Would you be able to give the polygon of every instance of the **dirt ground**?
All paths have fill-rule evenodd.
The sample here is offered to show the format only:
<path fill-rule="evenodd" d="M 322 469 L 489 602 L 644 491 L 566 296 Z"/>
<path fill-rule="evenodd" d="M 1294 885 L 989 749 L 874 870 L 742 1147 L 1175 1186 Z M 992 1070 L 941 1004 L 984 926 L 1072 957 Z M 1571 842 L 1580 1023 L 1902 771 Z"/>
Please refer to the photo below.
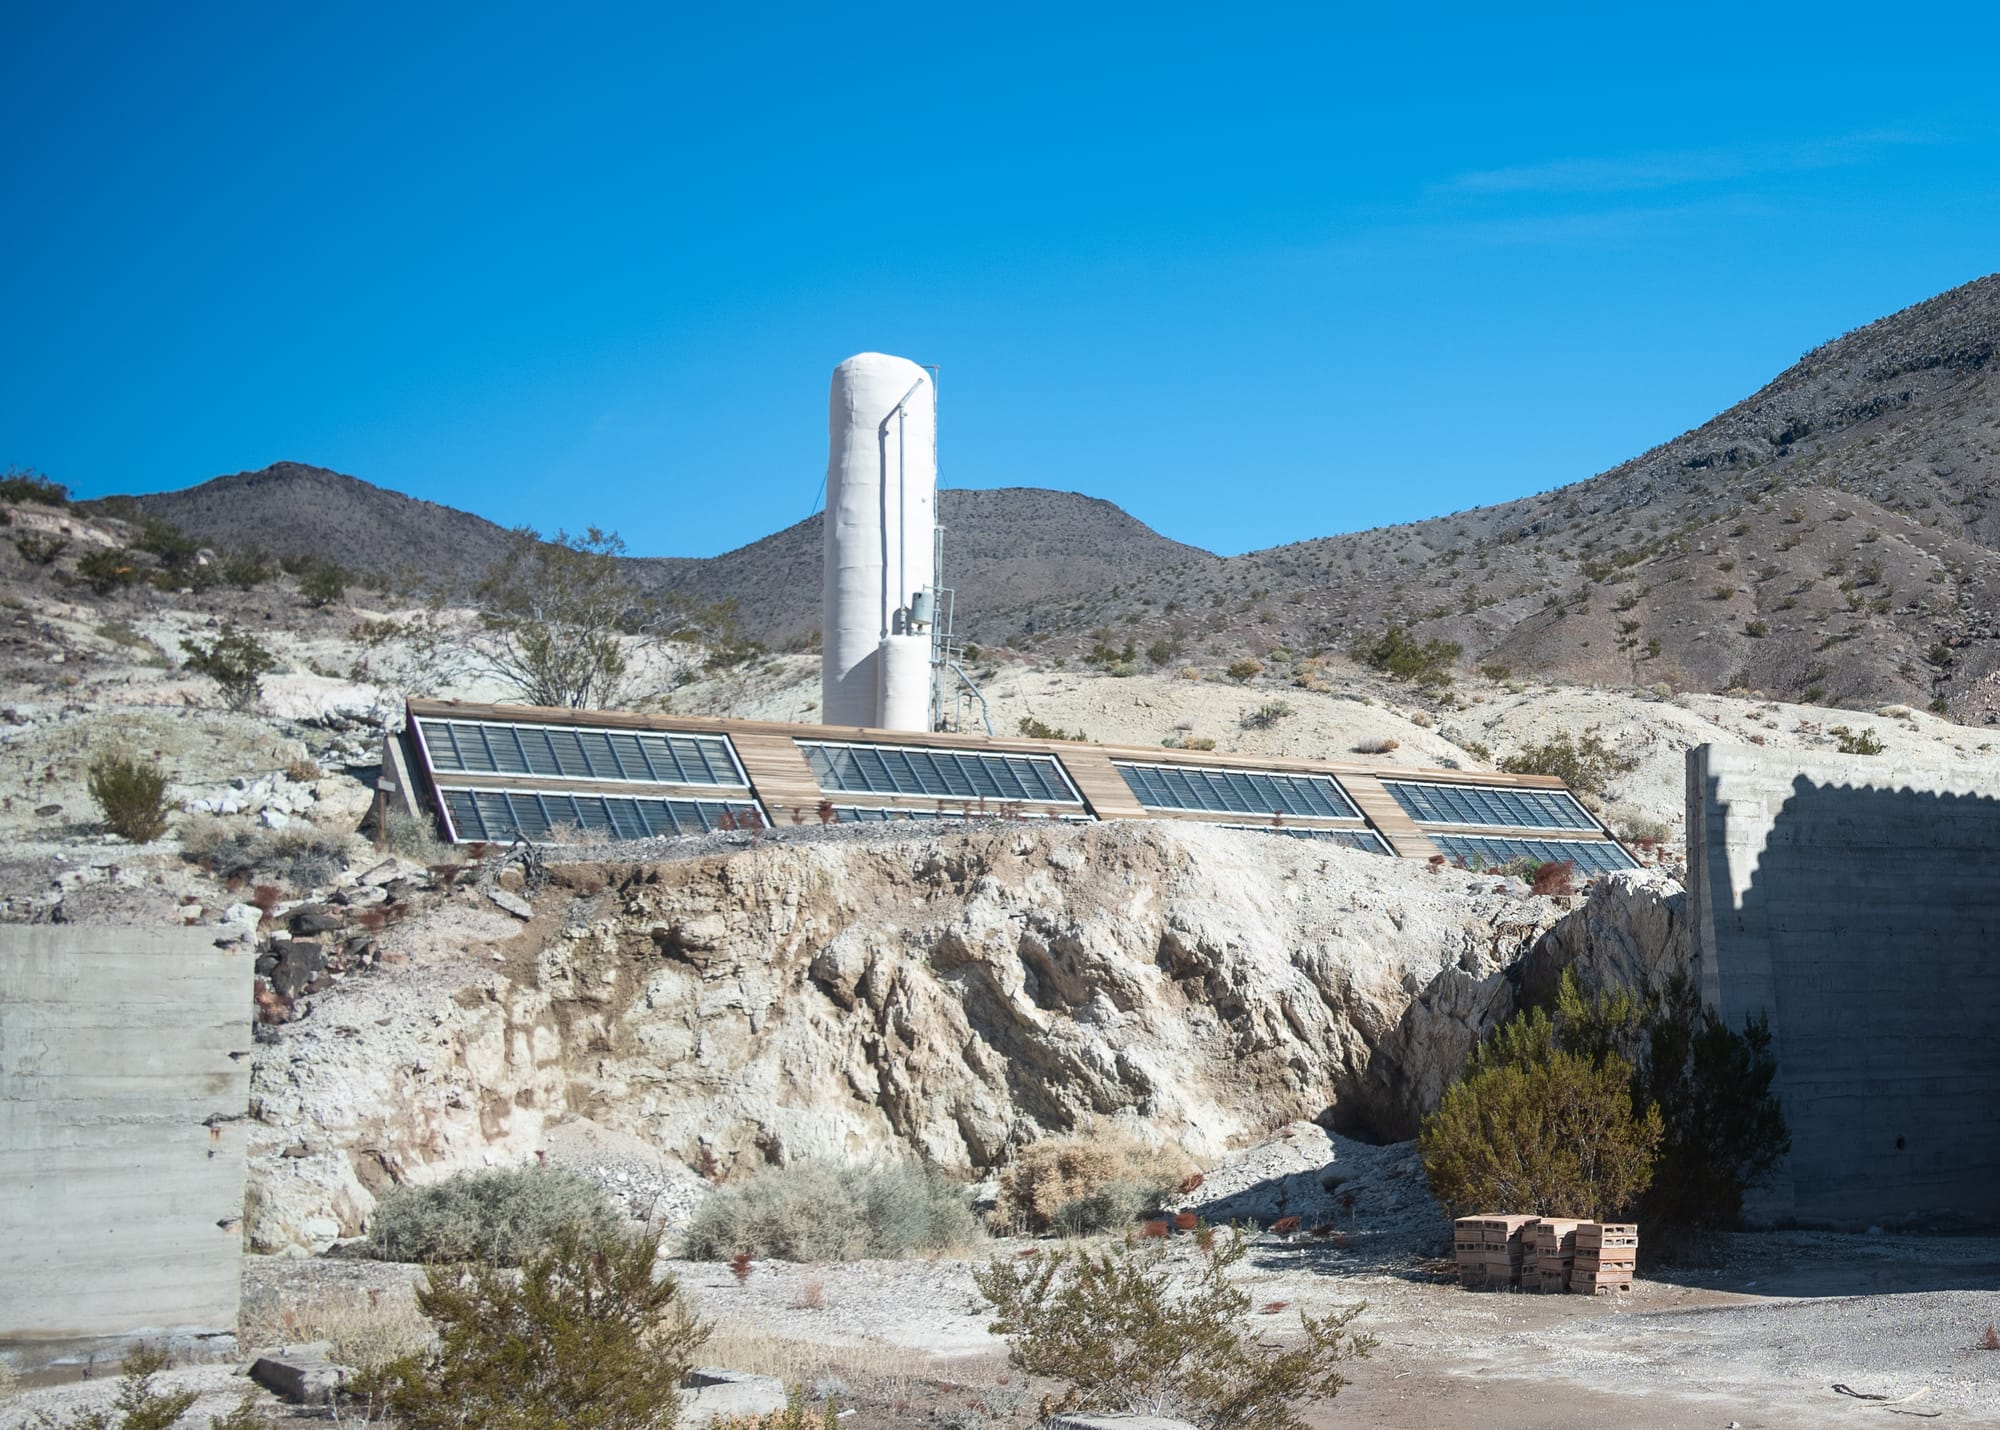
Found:
<path fill-rule="evenodd" d="M 1986 1326 L 2000 1320 L 2000 1237 L 1842 1236 L 1796 1232 L 1723 1237 L 1700 1267 L 1668 1269 L 1638 1280 L 1629 1295 L 1590 1297 L 1464 1291 L 1451 1282 L 1449 1262 L 1402 1256 L 1364 1262 L 1353 1253 L 1259 1238 L 1240 1271 L 1258 1330 L 1281 1339 L 1301 1313 L 1366 1302 L 1358 1327 L 1379 1341 L 1337 1400 L 1307 1410 L 1312 1427 L 1367 1425 L 1399 1430 L 1518 1430 L 1554 1426 L 1800 1430 L 1925 1419 L 1942 1426 L 2000 1426 L 2000 1353 L 1979 1348 Z M 722 1264 L 675 1262 L 670 1267 L 716 1329 L 703 1361 L 783 1377 L 854 1408 L 844 1425 L 892 1430 L 1025 1430 L 1048 1387 L 1011 1370 L 963 1259 L 808 1266 L 759 1261 L 741 1282 Z M 414 1268 L 343 1259 L 252 1258 L 245 1266 L 245 1344 L 331 1333 L 339 1344 L 384 1351 L 411 1333 Z M 36 1410 L 63 1410 L 108 1399 L 113 1382 L 26 1388 L 0 1410 L 0 1427 L 29 1426 Z M 177 1369 L 168 1379 L 208 1392 L 189 1424 L 229 1410 L 246 1385 L 228 1366 Z M 991 1254 L 1010 1255 L 1026 1246 L 996 1241 Z"/>

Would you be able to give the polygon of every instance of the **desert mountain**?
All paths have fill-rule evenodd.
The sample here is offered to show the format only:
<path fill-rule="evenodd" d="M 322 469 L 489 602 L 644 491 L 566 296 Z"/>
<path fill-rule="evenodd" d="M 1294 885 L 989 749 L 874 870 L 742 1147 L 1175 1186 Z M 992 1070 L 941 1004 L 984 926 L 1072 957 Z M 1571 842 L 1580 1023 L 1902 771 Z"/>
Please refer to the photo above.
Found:
<path fill-rule="evenodd" d="M 950 579 L 957 589 L 961 628 L 985 643 L 1107 661 L 1255 656 L 1271 667 L 1400 623 L 1462 646 L 1466 663 L 1590 683 L 1749 690 L 1825 703 L 1917 703 L 1975 719 L 2000 710 L 1993 638 L 2000 586 L 2000 274 L 1955 289 L 1829 342 L 1711 421 L 1608 472 L 1541 495 L 1408 525 L 1309 540 L 1225 560 L 1166 539 L 1106 501 L 1028 488 L 940 493 Z M 462 578 L 484 568 L 506 535 L 491 522 L 315 468 L 284 464 L 134 501 L 139 509 L 216 543 L 258 540 L 282 553 L 318 552 L 358 569 Z M 819 519 L 815 517 L 718 558 L 636 560 L 648 585 L 734 597 L 750 633 L 775 643 L 817 626 Z"/>

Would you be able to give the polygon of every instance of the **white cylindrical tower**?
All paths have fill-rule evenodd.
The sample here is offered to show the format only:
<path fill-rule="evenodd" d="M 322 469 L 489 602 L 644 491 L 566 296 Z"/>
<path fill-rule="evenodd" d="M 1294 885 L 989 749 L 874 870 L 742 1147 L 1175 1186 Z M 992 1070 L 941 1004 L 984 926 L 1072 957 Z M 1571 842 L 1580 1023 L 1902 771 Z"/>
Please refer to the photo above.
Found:
<path fill-rule="evenodd" d="M 905 651 L 891 659 L 884 643 L 914 648 L 919 634 L 908 627 L 908 608 L 915 594 L 934 583 L 935 425 L 934 391 L 928 374 L 914 362 L 877 353 L 864 353 L 844 361 L 833 372 L 829 410 L 830 445 L 824 530 L 822 720 L 825 724 L 920 730 L 928 728 L 929 636 L 922 634 L 923 660 L 915 663 Z"/>

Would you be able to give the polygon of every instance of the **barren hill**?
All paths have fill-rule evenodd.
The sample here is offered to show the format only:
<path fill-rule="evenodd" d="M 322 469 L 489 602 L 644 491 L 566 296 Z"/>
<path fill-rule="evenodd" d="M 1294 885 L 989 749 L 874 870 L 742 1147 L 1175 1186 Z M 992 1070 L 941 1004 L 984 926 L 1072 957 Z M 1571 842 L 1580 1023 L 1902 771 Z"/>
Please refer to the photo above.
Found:
<path fill-rule="evenodd" d="M 1464 647 L 1463 662 L 1592 683 L 1756 692 L 1835 704 L 1915 703 L 1971 719 L 2000 718 L 1994 637 L 2000 567 L 2000 274 L 1955 289 L 1829 342 L 1713 420 L 1610 471 L 1542 495 L 1398 527 L 1313 539 L 1225 560 L 1168 540 L 1109 503 L 1078 495 L 1024 488 L 940 493 L 949 580 L 958 589 L 959 627 L 985 643 L 1102 660 L 1221 661 L 1252 655 L 1277 666 L 1401 622 Z M 139 508 L 212 541 L 258 540 L 282 553 L 318 551 L 357 568 L 460 578 L 485 567 L 505 535 L 490 522 L 317 469 L 286 464 L 136 501 Z M 637 569 L 659 589 L 696 589 L 737 600 L 748 633 L 776 643 L 803 636 L 818 624 L 819 518 L 712 559 L 639 559 Z"/>

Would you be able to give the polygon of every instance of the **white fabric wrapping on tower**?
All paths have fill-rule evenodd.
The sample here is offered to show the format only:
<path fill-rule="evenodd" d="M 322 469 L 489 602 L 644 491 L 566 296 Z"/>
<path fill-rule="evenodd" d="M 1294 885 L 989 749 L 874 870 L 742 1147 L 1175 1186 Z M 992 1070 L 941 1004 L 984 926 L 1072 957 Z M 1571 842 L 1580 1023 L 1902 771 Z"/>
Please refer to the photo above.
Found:
<path fill-rule="evenodd" d="M 930 729 L 930 638 L 927 634 L 891 635 L 881 642 L 878 654 L 880 677 L 878 728 L 905 731 L 923 731 Z"/>
<path fill-rule="evenodd" d="M 899 658 L 893 683 L 885 680 L 883 643 L 898 631 L 897 615 L 917 591 L 934 583 L 935 423 L 934 391 L 927 372 L 910 360 L 866 352 L 844 361 L 833 372 L 829 407 L 830 446 L 824 528 L 822 723 L 919 730 L 928 728 L 928 638 L 924 664 L 914 672 Z M 892 723 L 885 707 L 891 706 L 906 723 Z M 920 690 L 913 698 L 904 686 L 914 678 Z"/>

